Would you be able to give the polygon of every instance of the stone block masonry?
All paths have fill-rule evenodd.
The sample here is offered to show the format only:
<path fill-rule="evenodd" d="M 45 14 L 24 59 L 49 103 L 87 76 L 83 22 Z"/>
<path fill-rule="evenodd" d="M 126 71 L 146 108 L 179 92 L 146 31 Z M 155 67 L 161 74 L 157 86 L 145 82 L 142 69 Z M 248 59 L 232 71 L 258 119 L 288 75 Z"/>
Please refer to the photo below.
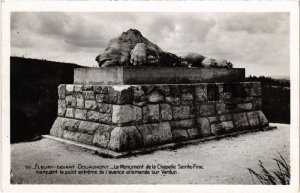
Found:
<path fill-rule="evenodd" d="M 200 83 L 178 84 L 121 85 L 116 86 L 112 85 L 65 85 L 63 84 L 58 87 L 58 117 L 54 123 L 50 132 L 51 135 L 119 152 L 129 152 L 133 150 L 173 142 L 189 140 L 217 135 L 221 135 L 237 131 L 261 128 L 268 126 L 268 121 L 261 110 L 261 87 L 259 82 L 235 82 L 233 83 Z"/>

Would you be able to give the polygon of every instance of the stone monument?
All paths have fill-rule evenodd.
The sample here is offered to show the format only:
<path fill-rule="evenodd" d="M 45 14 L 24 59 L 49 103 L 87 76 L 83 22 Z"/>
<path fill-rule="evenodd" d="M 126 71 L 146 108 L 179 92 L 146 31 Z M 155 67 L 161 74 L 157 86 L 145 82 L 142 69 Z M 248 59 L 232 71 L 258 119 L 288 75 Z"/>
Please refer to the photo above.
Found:
<path fill-rule="evenodd" d="M 245 69 L 235 68 L 227 61 L 218 62 L 212 59 L 209 67 L 202 64 L 205 58 L 193 63 L 200 55 L 184 58 L 162 51 L 157 45 L 139 38 L 139 42 L 124 46 L 129 52 L 123 50 L 121 58 L 116 53 L 123 48 L 115 44 L 114 57 L 106 53 L 99 54 L 96 59 L 99 65 L 107 67 L 95 68 L 79 68 L 74 70 L 74 84 L 61 84 L 58 88 L 58 116 L 51 129 L 50 135 L 56 138 L 87 145 L 115 152 L 126 152 L 143 151 L 149 148 L 158 147 L 164 144 L 173 144 L 200 139 L 207 139 L 220 136 L 224 136 L 245 131 L 259 130 L 268 128 L 269 123 L 262 111 L 261 96 L 261 86 L 259 82 L 243 82 L 245 75 Z M 119 41 L 110 41 L 109 47 L 114 43 Z M 221 68 L 216 65 L 222 63 Z M 110 50 L 113 46 L 105 50 Z M 152 57 L 150 53 L 154 53 Z"/>

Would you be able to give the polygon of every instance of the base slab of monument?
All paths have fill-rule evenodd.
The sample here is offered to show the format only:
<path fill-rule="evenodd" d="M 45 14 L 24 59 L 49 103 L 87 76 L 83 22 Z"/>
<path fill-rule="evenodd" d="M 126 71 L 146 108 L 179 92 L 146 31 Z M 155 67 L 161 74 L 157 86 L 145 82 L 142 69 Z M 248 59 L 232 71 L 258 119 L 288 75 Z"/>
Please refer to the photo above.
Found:
<path fill-rule="evenodd" d="M 268 129 L 269 123 L 261 109 L 261 87 L 259 82 L 225 82 L 215 83 L 196 83 L 162 84 L 107 85 L 99 84 L 63 84 L 58 87 L 58 116 L 51 129 L 50 135 L 67 141 L 71 141 L 104 150 L 116 152 L 113 157 L 117 157 L 136 152 L 142 152 L 167 147 L 171 144 L 181 144 L 221 137 L 242 133 Z M 75 81 L 77 76 L 75 72 Z"/>
<path fill-rule="evenodd" d="M 275 126 L 267 126 L 267 127 L 248 130 L 236 131 L 232 133 L 229 133 L 221 135 L 214 136 L 204 137 L 198 139 L 194 139 L 186 141 L 181 141 L 170 143 L 159 145 L 132 150 L 131 151 L 119 152 L 114 151 L 99 147 L 78 142 L 50 135 L 42 135 L 43 138 L 46 138 L 58 141 L 67 144 L 76 146 L 87 150 L 98 155 L 103 157 L 114 158 L 118 158 L 127 157 L 132 155 L 150 153 L 154 151 L 166 149 L 172 149 L 186 145 L 193 144 L 198 144 L 202 142 L 214 140 L 217 140 L 228 137 L 233 137 L 244 134 L 255 132 L 272 130 L 278 128 Z"/>

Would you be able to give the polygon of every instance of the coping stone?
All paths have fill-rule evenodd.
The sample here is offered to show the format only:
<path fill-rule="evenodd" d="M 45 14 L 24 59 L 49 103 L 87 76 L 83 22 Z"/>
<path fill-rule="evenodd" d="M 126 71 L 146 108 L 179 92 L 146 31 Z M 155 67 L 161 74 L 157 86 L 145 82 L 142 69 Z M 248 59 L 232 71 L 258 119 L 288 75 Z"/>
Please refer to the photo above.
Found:
<path fill-rule="evenodd" d="M 243 81 L 245 77 L 245 68 L 215 68 L 211 67 L 205 68 L 167 67 L 131 67 L 120 66 L 118 67 L 86 68 L 74 68 L 74 84 L 91 85 L 118 85 L 141 84 L 169 84 L 192 83 L 200 83 L 207 82 L 205 83 L 224 82 L 236 82 Z"/>

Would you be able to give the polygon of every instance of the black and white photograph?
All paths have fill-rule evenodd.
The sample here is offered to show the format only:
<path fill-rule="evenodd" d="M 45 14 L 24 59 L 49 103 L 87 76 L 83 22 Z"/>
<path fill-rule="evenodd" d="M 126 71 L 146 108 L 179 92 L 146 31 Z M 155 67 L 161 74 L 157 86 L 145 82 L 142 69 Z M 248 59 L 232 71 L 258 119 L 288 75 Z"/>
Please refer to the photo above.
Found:
<path fill-rule="evenodd" d="M 10 135 L 2 135 L 8 143 L 9 162 L 7 166 L 9 186 L 15 188 L 24 185 L 100 185 L 163 185 L 256 185 L 247 187 L 273 187 L 261 185 L 286 185 L 291 193 L 299 190 L 298 173 L 298 154 L 299 128 L 298 121 L 294 122 L 299 110 L 299 96 L 292 96 L 299 82 L 298 66 L 293 68 L 292 60 L 296 58 L 291 48 L 293 15 L 289 10 L 271 11 L 213 11 L 193 11 L 186 9 L 172 11 L 152 8 L 148 10 L 130 9 L 126 11 L 100 9 L 98 10 L 31 10 L 10 10 L 8 20 L 9 54 L 6 59 L 8 72 L 8 98 L 2 101 L 8 111 L 5 130 Z"/>

